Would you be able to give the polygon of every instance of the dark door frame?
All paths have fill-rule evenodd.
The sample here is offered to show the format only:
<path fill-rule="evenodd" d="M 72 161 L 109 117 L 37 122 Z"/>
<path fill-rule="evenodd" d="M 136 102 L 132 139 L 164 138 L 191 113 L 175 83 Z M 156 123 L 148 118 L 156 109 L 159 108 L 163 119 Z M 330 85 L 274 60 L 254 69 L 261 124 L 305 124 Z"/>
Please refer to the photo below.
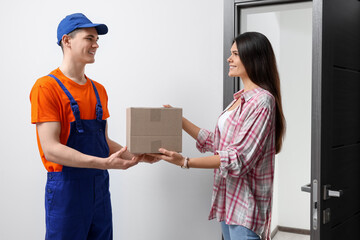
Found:
<path fill-rule="evenodd" d="M 311 190 L 310 192 L 311 196 L 310 200 L 311 208 L 311 212 L 310 216 L 311 220 L 311 240 L 320 240 L 321 219 L 322 219 L 320 208 L 321 190 L 322 183 L 321 178 L 321 148 L 322 144 L 321 137 L 322 93 L 322 40 L 322 33 L 323 23 L 322 19 L 323 9 L 323 0 L 313 0 L 313 28 L 312 32 L 313 34 L 312 39 L 312 91 L 311 138 Z"/>

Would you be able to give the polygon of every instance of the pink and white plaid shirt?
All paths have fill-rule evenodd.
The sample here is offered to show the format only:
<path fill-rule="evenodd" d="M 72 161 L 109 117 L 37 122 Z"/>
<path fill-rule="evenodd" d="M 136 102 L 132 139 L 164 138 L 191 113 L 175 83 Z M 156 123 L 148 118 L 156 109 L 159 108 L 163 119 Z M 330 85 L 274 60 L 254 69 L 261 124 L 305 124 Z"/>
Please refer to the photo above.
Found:
<path fill-rule="evenodd" d="M 270 229 L 274 172 L 275 146 L 275 99 L 269 92 L 261 88 L 257 88 L 246 92 L 242 90 L 234 94 L 234 100 L 225 110 L 229 109 L 237 99 L 241 98 L 241 104 L 231 114 L 225 122 L 222 137 L 217 124 L 214 133 L 204 129 L 201 129 L 198 135 L 196 146 L 200 152 L 205 152 L 209 151 L 214 153 L 220 155 L 221 161 L 220 168 L 214 170 L 214 180 L 211 209 L 209 219 L 217 218 L 218 221 L 224 221 L 230 225 L 240 225 L 244 226 L 258 234 L 262 239 L 266 240 L 270 239 Z"/>

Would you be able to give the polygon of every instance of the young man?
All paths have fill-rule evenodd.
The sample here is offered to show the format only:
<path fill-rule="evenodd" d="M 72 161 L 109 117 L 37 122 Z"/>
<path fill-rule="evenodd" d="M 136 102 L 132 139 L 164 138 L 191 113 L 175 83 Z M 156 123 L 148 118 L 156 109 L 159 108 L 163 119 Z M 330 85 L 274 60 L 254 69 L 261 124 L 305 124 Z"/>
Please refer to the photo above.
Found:
<path fill-rule="evenodd" d="M 48 75 L 38 79 L 31 90 L 30 97 L 32 110 L 31 121 L 36 125 L 38 146 L 42 161 L 48 173 L 47 178 L 45 198 L 46 220 L 46 239 L 94 239 L 103 240 L 112 239 L 112 217 L 109 188 L 109 176 L 106 169 L 126 169 L 137 164 L 140 161 L 120 145 L 109 138 L 106 120 L 109 116 L 107 92 L 102 85 L 89 79 L 84 73 L 86 64 L 95 62 L 95 54 L 98 48 L 98 35 L 104 35 L 109 31 L 105 24 L 93 24 L 85 15 L 78 13 L 66 16 L 60 23 L 57 32 L 58 45 L 63 49 L 63 60 L 61 66 L 53 71 Z"/>

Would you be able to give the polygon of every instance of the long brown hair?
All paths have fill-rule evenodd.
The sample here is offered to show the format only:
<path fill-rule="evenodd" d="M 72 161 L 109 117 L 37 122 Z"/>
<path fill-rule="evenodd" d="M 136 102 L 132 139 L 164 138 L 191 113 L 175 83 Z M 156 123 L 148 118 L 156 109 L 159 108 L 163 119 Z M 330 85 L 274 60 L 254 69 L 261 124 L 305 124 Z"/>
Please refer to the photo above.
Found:
<path fill-rule="evenodd" d="M 237 36 L 234 40 L 237 46 L 239 55 L 249 77 L 255 84 L 268 91 L 274 96 L 276 103 L 275 128 L 275 139 L 276 153 L 279 153 L 281 149 L 285 132 L 286 124 L 282 108 L 279 73 L 278 73 L 275 56 L 270 42 L 263 34 L 256 32 L 247 32 Z"/>

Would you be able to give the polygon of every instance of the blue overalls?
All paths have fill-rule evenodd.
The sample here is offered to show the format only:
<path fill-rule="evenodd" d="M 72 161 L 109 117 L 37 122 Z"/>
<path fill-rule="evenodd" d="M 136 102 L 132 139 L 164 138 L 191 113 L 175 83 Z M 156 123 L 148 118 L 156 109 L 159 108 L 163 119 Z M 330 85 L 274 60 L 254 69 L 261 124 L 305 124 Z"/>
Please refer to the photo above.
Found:
<path fill-rule="evenodd" d="M 46 240 L 109 240 L 113 238 L 112 225 L 112 216 L 109 187 L 109 175 L 107 170 L 80 168 L 76 168 L 63 166 L 62 172 L 48 172 L 45 196 L 46 222 Z M 103 111 L 99 96 L 96 88 L 93 82 L 91 81 L 97 100 L 96 111 L 96 119 L 90 120 L 86 120 L 80 119 L 80 113 L 78 105 L 72 96 L 59 79 L 52 75 L 48 75 L 55 79 L 69 98 L 72 110 L 75 117 L 75 121 L 70 123 L 70 133 L 66 145 L 85 154 L 104 158 L 109 156 L 109 148 L 105 136 L 106 120 L 102 120 Z"/>

